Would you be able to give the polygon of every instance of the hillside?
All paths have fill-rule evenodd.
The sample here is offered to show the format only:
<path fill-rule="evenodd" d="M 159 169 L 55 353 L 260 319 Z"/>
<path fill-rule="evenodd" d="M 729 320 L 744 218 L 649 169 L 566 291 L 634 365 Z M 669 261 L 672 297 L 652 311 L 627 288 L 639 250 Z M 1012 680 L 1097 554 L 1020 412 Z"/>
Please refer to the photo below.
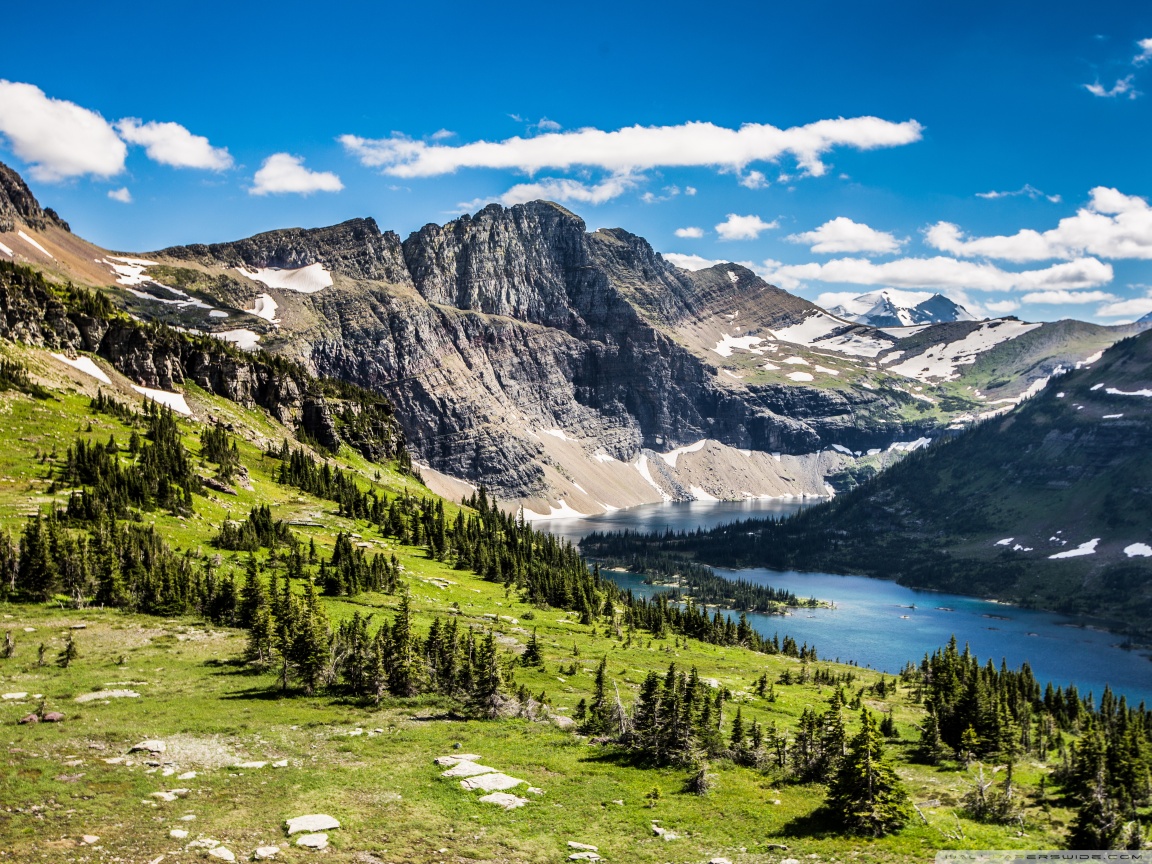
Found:
<path fill-rule="evenodd" d="M 383 394 L 394 404 L 408 443 L 434 487 L 454 497 L 483 482 L 503 501 L 523 503 L 531 514 L 584 513 L 673 499 L 826 494 L 829 477 L 875 470 L 891 461 L 890 448 L 1005 410 L 1052 375 L 1146 325 L 1112 328 L 1068 322 L 1033 324 L 1007 319 L 878 329 L 836 317 L 732 264 L 691 272 L 671 266 L 643 239 L 621 229 L 588 232 L 581 218 L 550 202 L 487 208 L 444 225 L 429 225 L 404 240 L 366 218 L 324 228 L 278 230 L 230 243 L 182 246 L 146 253 L 113 253 L 88 244 L 39 207 L 18 176 L 4 168 L 12 229 L 0 234 L 0 255 L 33 265 L 51 278 L 99 288 L 131 315 L 215 336 L 247 350 L 262 348 L 293 360 L 313 375 L 335 377 Z M 136 382 L 156 387 L 142 369 Z"/>
<path fill-rule="evenodd" d="M 1050 386 L 1012 412 L 914 454 L 848 494 L 779 524 L 746 522 L 664 544 L 658 539 L 585 546 L 592 553 L 622 554 L 628 546 L 653 544 L 715 564 L 856 573 L 891 578 L 912 586 L 993 597 L 1016 603 L 1104 619 L 1110 627 L 1148 639 L 1152 598 L 1152 464 L 1147 457 L 1152 438 L 1152 336 L 1146 333 L 1116 344 L 1096 360 L 1055 378 Z"/>
<path fill-rule="evenodd" d="M 996 848 L 1062 844 L 1082 799 L 1039 785 L 1079 737 L 1090 711 L 1074 691 L 1046 690 L 1025 670 L 995 672 L 953 646 L 896 679 L 826 660 L 837 646 L 798 646 L 783 632 L 767 639 L 717 610 L 694 610 L 625 596 L 561 545 L 502 514 L 479 495 L 462 504 L 432 495 L 407 468 L 387 407 L 368 394 L 318 381 L 287 363 L 121 317 L 92 293 L 50 286 L 28 269 L 0 265 L 8 331 L 28 338 L 0 341 L 0 401 L 8 442 L 0 459 L 0 594 L 7 647 L 0 654 L 0 719 L 9 771 L 0 773 L 0 844 L 9 859 L 155 860 L 162 856 L 231 860 L 274 845 L 282 861 L 315 855 L 286 834 L 284 820 L 310 813 L 333 815 L 341 826 L 322 831 L 331 862 L 547 862 L 579 854 L 567 842 L 591 844 L 606 860 L 778 862 L 787 855 L 839 861 L 860 850 L 877 861 L 914 861 L 940 847 Z M 280 399 L 263 406 L 236 388 L 237 402 L 186 377 L 171 390 L 143 389 L 123 373 L 144 355 L 184 359 L 215 344 L 249 382 L 274 372 L 324 401 L 339 437 L 323 448 Z M 918 810 L 874 840 L 822 806 L 845 749 L 862 735 L 862 710 L 875 744 L 877 718 L 885 718 L 884 751 Z M 1013 763 L 1008 818 L 971 809 L 975 759 Z M 51 350 L 72 331 L 122 327 L 152 348 L 117 356 Z M 467 755 L 504 773 L 509 790 L 491 799 L 442 774 Z M 1152 718 L 1106 696 L 1097 723 L 1116 729 L 1148 729 Z M 377 421 L 366 425 L 348 409 L 355 403 Z M 1144 798 L 1122 806 L 1143 813 Z"/>

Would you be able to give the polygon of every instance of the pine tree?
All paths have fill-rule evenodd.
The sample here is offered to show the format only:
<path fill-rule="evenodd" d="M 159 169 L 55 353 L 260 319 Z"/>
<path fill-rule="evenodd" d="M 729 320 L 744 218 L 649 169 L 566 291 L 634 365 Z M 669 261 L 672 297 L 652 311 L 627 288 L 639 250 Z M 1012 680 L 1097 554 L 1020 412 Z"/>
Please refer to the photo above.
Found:
<path fill-rule="evenodd" d="M 1123 826 L 1114 804 L 1107 794 L 1104 769 L 1101 765 L 1094 779 L 1091 787 L 1078 810 L 1069 834 L 1069 848 L 1085 850 L 1107 850 L 1115 848 L 1122 838 Z"/>
<path fill-rule="evenodd" d="M 538 641 L 536 629 L 534 627 L 532 633 L 527 643 L 525 650 L 520 659 L 521 664 L 526 667 L 539 667 L 543 665 L 543 660 Z"/>
<path fill-rule="evenodd" d="M 73 661 L 79 657 L 79 652 L 74 639 L 70 632 L 66 638 L 65 644 L 63 648 L 59 653 L 57 657 L 57 664 L 63 668 L 68 668 Z"/>
<path fill-rule="evenodd" d="M 393 696 L 405 697 L 415 695 L 419 690 L 418 657 L 413 631 L 409 596 L 406 591 L 401 597 L 394 619 L 391 631 L 389 682 L 389 690 Z"/>
<path fill-rule="evenodd" d="M 860 730 L 850 743 L 847 755 L 829 788 L 827 805 L 848 831 L 876 837 L 898 831 L 911 819 L 912 809 L 907 793 L 892 767 L 883 760 L 883 739 L 874 716 L 865 707 L 861 716 L 862 724 Z"/>

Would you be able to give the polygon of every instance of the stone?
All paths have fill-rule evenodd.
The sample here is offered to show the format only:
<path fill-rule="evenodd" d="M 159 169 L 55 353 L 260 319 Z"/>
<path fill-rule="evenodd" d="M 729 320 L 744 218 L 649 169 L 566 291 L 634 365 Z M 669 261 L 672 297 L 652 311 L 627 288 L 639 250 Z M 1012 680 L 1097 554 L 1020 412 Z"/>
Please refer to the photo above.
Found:
<path fill-rule="evenodd" d="M 674 832 L 652 823 L 652 832 L 666 841 L 671 841 L 680 839 L 680 835 Z"/>
<path fill-rule="evenodd" d="M 169 833 L 170 838 L 175 839 L 186 839 L 189 835 L 189 831 L 182 829 L 171 829 Z"/>
<path fill-rule="evenodd" d="M 0 699 L 7 700 L 20 700 L 24 699 L 28 696 L 28 692 L 12 692 L 8 693 L 0 694 Z"/>
<path fill-rule="evenodd" d="M 622 799 L 614 799 L 611 803 L 618 806 L 624 806 L 624 800 Z"/>
<path fill-rule="evenodd" d="M 440 756 L 434 760 L 435 764 L 439 766 L 446 767 L 454 766 L 461 762 L 476 762 L 483 757 L 476 754 L 461 754 L 459 755 Z"/>
<path fill-rule="evenodd" d="M 256 849 L 253 854 L 253 858 L 256 860 L 265 860 L 270 859 L 279 854 L 280 850 L 279 846 L 261 846 Z"/>
<path fill-rule="evenodd" d="M 495 773 L 496 769 L 478 764 L 469 760 L 462 760 L 457 764 L 441 773 L 442 777 L 452 778 L 459 777 L 470 777 L 488 773 Z"/>
<path fill-rule="evenodd" d="M 200 838 L 187 844 L 187 848 L 191 849 L 200 848 L 209 849 L 209 850 L 221 845 L 219 841 L 209 838 Z"/>
<path fill-rule="evenodd" d="M 233 767 L 240 769 L 260 769 L 265 767 L 268 763 L 265 761 L 250 761 L 246 762 L 238 763 Z"/>
<path fill-rule="evenodd" d="M 271 763 L 271 768 L 283 768 L 288 767 L 288 759 L 281 759 L 283 760 L 278 760 Z"/>
<path fill-rule="evenodd" d="M 164 741 L 155 739 L 149 739 L 140 742 L 129 749 L 129 753 L 136 752 L 165 753 L 167 748 Z"/>
<path fill-rule="evenodd" d="M 187 814 L 178 818 L 182 821 L 187 821 L 185 822 L 195 821 L 197 817 L 193 814 Z"/>
<path fill-rule="evenodd" d="M 731 860 L 726 857 L 715 857 L 709 860 L 708 864 L 732 864 Z"/>
<path fill-rule="evenodd" d="M 601 856 L 597 853 L 593 851 L 585 851 L 581 852 L 577 852 L 569 855 L 567 860 L 577 861 L 581 860 L 592 861 L 597 861 L 601 860 Z"/>
<path fill-rule="evenodd" d="M 327 814 L 312 814 L 303 816 L 291 818 L 286 821 L 287 832 L 289 836 L 301 832 L 319 832 L 341 827 L 339 821 Z"/>
<path fill-rule="evenodd" d="M 177 780 L 187 780 L 196 778 L 198 772 L 192 771 L 188 771 L 177 775 Z"/>
<path fill-rule="evenodd" d="M 328 835 L 325 833 L 309 833 L 301 836 L 296 840 L 296 845 L 300 847 L 310 848 L 318 850 L 322 850 L 326 848 L 328 844 Z"/>
<path fill-rule="evenodd" d="M 478 799 L 479 801 L 499 806 L 506 810 L 511 810 L 525 805 L 529 803 L 528 799 L 523 798 L 503 792 L 494 792 Z"/>
<path fill-rule="evenodd" d="M 527 790 L 528 793 L 536 795 L 544 795 L 545 793 L 543 789 L 537 787 L 529 786 Z"/>
<path fill-rule="evenodd" d="M 79 703 L 84 703 L 94 701 L 121 698 L 140 698 L 140 693 L 131 690 L 117 689 L 111 690 L 100 690 L 82 694 L 73 700 Z"/>
<path fill-rule="evenodd" d="M 172 802 L 176 800 L 178 796 L 173 792 L 169 791 L 159 791 L 151 793 L 151 797 L 167 802 Z"/>
<path fill-rule="evenodd" d="M 83 835 L 80 840 L 85 844 L 89 845 L 93 845 L 100 841 L 100 837 L 95 835 Z"/>
<path fill-rule="evenodd" d="M 208 851 L 208 855 L 227 862 L 235 862 L 236 858 L 235 853 L 223 846 L 216 846 Z"/>
<path fill-rule="evenodd" d="M 598 848 L 597 846 L 574 841 L 567 841 L 567 846 L 572 849 L 597 852 Z"/>
<path fill-rule="evenodd" d="M 480 789 L 486 792 L 501 791 L 511 789 L 525 783 L 525 781 L 500 773 L 489 773 L 472 777 L 461 781 L 461 786 L 468 791 Z"/>

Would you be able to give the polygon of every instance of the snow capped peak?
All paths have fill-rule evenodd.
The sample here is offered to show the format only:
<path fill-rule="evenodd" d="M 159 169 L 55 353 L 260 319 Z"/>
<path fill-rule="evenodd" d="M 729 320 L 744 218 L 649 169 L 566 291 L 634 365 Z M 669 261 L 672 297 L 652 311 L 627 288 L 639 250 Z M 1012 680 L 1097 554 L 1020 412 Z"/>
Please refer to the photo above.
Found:
<path fill-rule="evenodd" d="M 854 322 L 879 327 L 895 327 L 956 321 L 971 321 L 977 319 L 963 307 L 940 294 L 884 289 L 857 296 L 829 309 L 831 313 Z"/>

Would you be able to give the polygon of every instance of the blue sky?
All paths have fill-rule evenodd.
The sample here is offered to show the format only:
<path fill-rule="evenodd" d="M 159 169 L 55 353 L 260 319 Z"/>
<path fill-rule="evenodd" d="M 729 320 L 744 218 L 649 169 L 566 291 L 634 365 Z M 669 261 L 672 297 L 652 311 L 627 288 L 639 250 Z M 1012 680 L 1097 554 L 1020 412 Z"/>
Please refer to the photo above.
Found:
<path fill-rule="evenodd" d="M 30 3 L 6 10 L 7 38 L 0 67 L 0 159 L 21 171 L 43 203 L 56 208 L 78 233 L 112 249 L 145 251 L 177 243 L 223 241 L 278 227 L 323 225 L 365 215 L 402 235 L 493 201 L 559 199 L 594 228 L 624 226 L 688 267 L 719 259 L 745 262 L 776 283 L 811 299 L 890 288 L 944 292 L 982 313 L 1121 322 L 1152 311 L 1152 182 L 1148 166 L 1152 97 L 1152 7 L 1145 3 L 929 3 L 709 3 L 581 5 L 441 3 L 429 10 L 396 4 L 61 3 L 49 20 Z"/>

